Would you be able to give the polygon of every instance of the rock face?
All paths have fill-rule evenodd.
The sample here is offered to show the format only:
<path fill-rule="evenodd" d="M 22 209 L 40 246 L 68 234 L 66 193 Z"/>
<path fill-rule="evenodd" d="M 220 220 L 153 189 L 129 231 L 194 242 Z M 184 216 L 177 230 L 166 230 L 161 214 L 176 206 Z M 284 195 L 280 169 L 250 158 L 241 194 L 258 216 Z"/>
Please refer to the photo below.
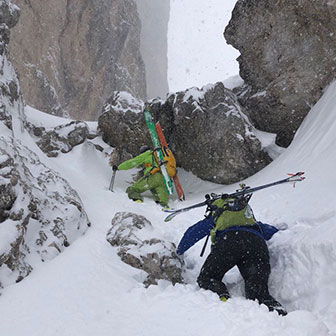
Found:
<path fill-rule="evenodd" d="M 146 88 L 145 69 L 140 53 L 140 23 L 135 3 L 131 0 L 113 0 L 93 1 L 87 0 L 72 2 L 61 0 L 52 2 L 41 0 L 32 1 L 20 0 L 13 0 L 21 9 L 21 17 L 19 22 L 12 32 L 10 47 L 10 57 L 20 76 L 21 87 L 27 103 L 42 111 L 58 115 L 69 115 L 76 119 L 83 120 L 96 120 L 101 111 L 103 104 L 114 90 L 125 90 L 142 99 L 146 99 Z"/>
<path fill-rule="evenodd" d="M 277 144 L 284 146 L 288 146 L 306 114 L 321 96 L 323 89 L 334 79 L 336 72 L 335 60 L 336 24 L 334 18 L 336 14 L 336 2 L 327 0 L 316 1 L 290 0 L 271 1 L 267 0 L 238 0 L 232 14 L 232 18 L 224 33 L 227 42 L 237 49 L 241 55 L 238 59 L 240 67 L 240 74 L 247 85 L 241 98 L 240 102 L 248 109 L 250 118 L 256 127 L 267 132 L 277 133 Z"/>
<path fill-rule="evenodd" d="M 25 128 L 28 124 L 24 113 L 22 96 L 17 76 L 12 65 L 8 60 L 9 27 L 13 27 L 17 21 L 19 16 L 18 7 L 13 5 L 9 0 L 0 0 L 0 135 L 0 288 L 14 283 L 21 280 L 26 276 L 40 263 L 56 256 L 85 232 L 90 224 L 78 195 L 60 175 L 40 162 L 39 157 L 29 149 L 23 145 L 18 136 L 29 136 Z M 67 141 L 70 146 L 79 141 L 80 136 L 74 132 L 73 137 Z M 65 134 L 59 130 L 58 135 Z"/>
<path fill-rule="evenodd" d="M 113 246 L 118 248 L 117 252 L 123 261 L 131 266 L 142 270 L 147 273 L 147 277 L 144 282 L 145 285 L 157 284 L 157 280 L 163 279 L 174 283 L 183 283 L 182 272 L 183 261 L 175 252 L 176 246 L 169 242 L 153 237 L 153 229 L 152 225 L 145 217 L 131 213 L 120 212 L 116 214 L 112 220 L 112 226 L 107 235 L 107 241 Z"/>
<path fill-rule="evenodd" d="M 84 234 L 90 224 L 79 197 L 66 181 L 55 172 L 42 164 L 37 156 L 18 141 L 8 137 L 0 137 L 0 233 L 1 237 L 0 252 L 0 287 L 20 280 L 29 274 L 34 267 L 41 261 L 51 259 L 60 253 L 78 237 Z"/>
<path fill-rule="evenodd" d="M 218 183 L 229 184 L 239 181 L 255 173 L 268 164 L 271 160 L 267 153 L 263 150 L 260 142 L 254 133 L 254 129 L 249 122 L 232 91 L 225 88 L 222 82 L 199 89 L 195 88 L 169 95 L 166 101 L 154 100 L 147 104 L 152 113 L 155 120 L 159 120 L 163 128 L 167 140 L 177 160 L 179 166 L 201 178 Z M 149 136 L 142 113 L 143 103 L 136 101 L 124 93 L 115 93 L 108 101 L 98 122 L 104 141 L 115 147 L 125 146 L 128 152 L 134 155 L 138 154 L 139 147 L 143 144 L 152 145 Z"/>
<path fill-rule="evenodd" d="M 18 21 L 20 14 L 19 8 L 11 3 L 9 0 L 0 0 L 0 122 L 2 122 L 10 129 L 12 129 L 13 123 L 12 117 L 15 116 L 23 118 L 23 102 L 21 94 L 20 94 L 18 78 L 11 64 L 8 59 L 8 45 L 10 36 L 10 32 L 9 28 L 12 28 Z"/>

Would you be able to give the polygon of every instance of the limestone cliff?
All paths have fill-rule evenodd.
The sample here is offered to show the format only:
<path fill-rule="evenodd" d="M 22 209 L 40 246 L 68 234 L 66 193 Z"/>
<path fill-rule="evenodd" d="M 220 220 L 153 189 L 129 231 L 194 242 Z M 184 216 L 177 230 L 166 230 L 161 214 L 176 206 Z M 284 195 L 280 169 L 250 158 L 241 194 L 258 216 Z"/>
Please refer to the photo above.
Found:
<path fill-rule="evenodd" d="M 108 0 L 96 1 L 86 0 L 76 1 L 60 0 L 56 1 L 44 0 L 12 0 L 21 10 L 21 17 L 19 23 L 11 30 L 10 58 L 19 73 L 22 90 L 27 103 L 41 110 L 57 115 L 69 115 L 75 119 L 95 120 L 101 111 L 103 104 L 114 90 L 125 90 L 142 99 L 146 98 L 145 70 L 143 61 L 140 54 L 140 23 L 135 3 L 131 0 Z"/>

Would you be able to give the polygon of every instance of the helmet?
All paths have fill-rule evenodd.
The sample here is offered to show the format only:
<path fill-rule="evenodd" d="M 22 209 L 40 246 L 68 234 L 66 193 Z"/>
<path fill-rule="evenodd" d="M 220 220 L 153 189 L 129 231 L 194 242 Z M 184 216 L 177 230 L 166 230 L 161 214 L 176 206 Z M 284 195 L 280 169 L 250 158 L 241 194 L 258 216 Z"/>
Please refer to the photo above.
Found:
<path fill-rule="evenodd" d="M 144 145 L 142 146 L 141 146 L 139 151 L 140 153 L 141 154 L 148 150 L 150 150 L 150 147 L 148 145 Z"/>

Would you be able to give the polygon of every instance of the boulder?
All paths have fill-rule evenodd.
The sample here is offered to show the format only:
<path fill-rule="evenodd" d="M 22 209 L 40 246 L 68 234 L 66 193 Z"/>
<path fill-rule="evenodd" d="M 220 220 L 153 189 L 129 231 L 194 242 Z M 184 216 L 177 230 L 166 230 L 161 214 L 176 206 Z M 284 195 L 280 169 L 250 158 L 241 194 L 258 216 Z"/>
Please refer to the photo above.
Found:
<path fill-rule="evenodd" d="M 130 94 L 126 92 L 114 92 L 110 98 L 105 102 L 102 113 L 98 119 L 98 127 L 103 140 L 111 146 L 127 152 L 134 156 L 139 154 L 140 147 L 144 144 L 150 145 L 151 143 L 150 139 L 143 116 L 144 102 L 134 97 Z"/>
<path fill-rule="evenodd" d="M 113 246 L 117 248 L 117 253 L 120 257 L 122 261 L 129 265 L 145 272 L 147 276 L 144 282 L 146 286 L 157 284 L 157 281 L 161 279 L 170 281 L 174 284 L 183 282 L 182 271 L 183 261 L 175 252 L 176 246 L 172 243 L 163 240 L 154 236 L 154 232 L 152 224 L 143 216 L 132 213 L 122 212 L 117 212 L 112 220 L 112 226 L 107 234 L 107 241 Z"/>
<path fill-rule="evenodd" d="M 133 155 L 137 155 L 141 144 L 152 145 L 142 112 L 145 105 L 151 110 L 154 120 L 160 121 L 170 147 L 174 153 L 179 166 L 205 180 L 226 184 L 234 183 L 254 174 L 271 162 L 271 158 L 263 149 L 261 143 L 254 133 L 254 129 L 245 114 L 245 110 L 241 107 L 234 93 L 220 82 L 213 85 L 206 86 L 201 89 L 193 88 L 169 95 L 166 100 L 155 99 L 145 104 L 125 93 L 116 92 L 106 103 L 102 114 L 97 121 L 104 141 L 114 147 L 124 146 L 127 151 Z"/>
<path fill-rule="evenodd" d="M 255 126 L 261 130 L 277 134 L 276 143 L 282 146 L 288 146 L 292 140 L 296 131 L 311 108 L 319 99 L 327 85 L 334 79 L 336 72 L 335 60 L 336 52 L 334 46 L 336 42 L 336 23 L 334 19 L 336 12 L 336 2 L 327 0 L 316 1 L 296 0 L 283 0 L 279 1 L 259 0 L 238 0 L 232 14 L 232 17 L 224 33 L 227 42 L 240 52 L 238 59 L 240 70 L 240 75 L 247 85 L 241 90 L 240 103 L 248 110 L 248 115 Z"/>
<path fill-rule="evenodd" d="M 178 93 L 167 99 L 172 103 L 170 125 L 162 117 L 162 125 L 165 129 L 166 136 L 180 166 L 203 179 L 222 184 L 231 184 L 248 177 L 265 167 L 271 160 L 267 153 L 263 150 L 260 142 L 254 133 L 254 129 L 245 114 L 244 109 L 240 106 L 234 93 L 220 82 L 213 85 L 208 85 L 201 89 L 194 88 Z M 159 102 L 157 108 L 161 106 L 165 111 L 166 105 Z"/>

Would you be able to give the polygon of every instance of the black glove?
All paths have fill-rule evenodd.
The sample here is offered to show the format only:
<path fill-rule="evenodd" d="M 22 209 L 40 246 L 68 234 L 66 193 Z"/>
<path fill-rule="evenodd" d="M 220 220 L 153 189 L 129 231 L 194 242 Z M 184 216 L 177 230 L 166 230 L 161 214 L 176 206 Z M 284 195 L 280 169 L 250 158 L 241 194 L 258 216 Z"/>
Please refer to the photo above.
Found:
<path fill-rule="evenodd" d="M 118 166 L 117 165 L 113 165 L 112 167 L 113 171 L 117 171 L 118 170 Z"/>

